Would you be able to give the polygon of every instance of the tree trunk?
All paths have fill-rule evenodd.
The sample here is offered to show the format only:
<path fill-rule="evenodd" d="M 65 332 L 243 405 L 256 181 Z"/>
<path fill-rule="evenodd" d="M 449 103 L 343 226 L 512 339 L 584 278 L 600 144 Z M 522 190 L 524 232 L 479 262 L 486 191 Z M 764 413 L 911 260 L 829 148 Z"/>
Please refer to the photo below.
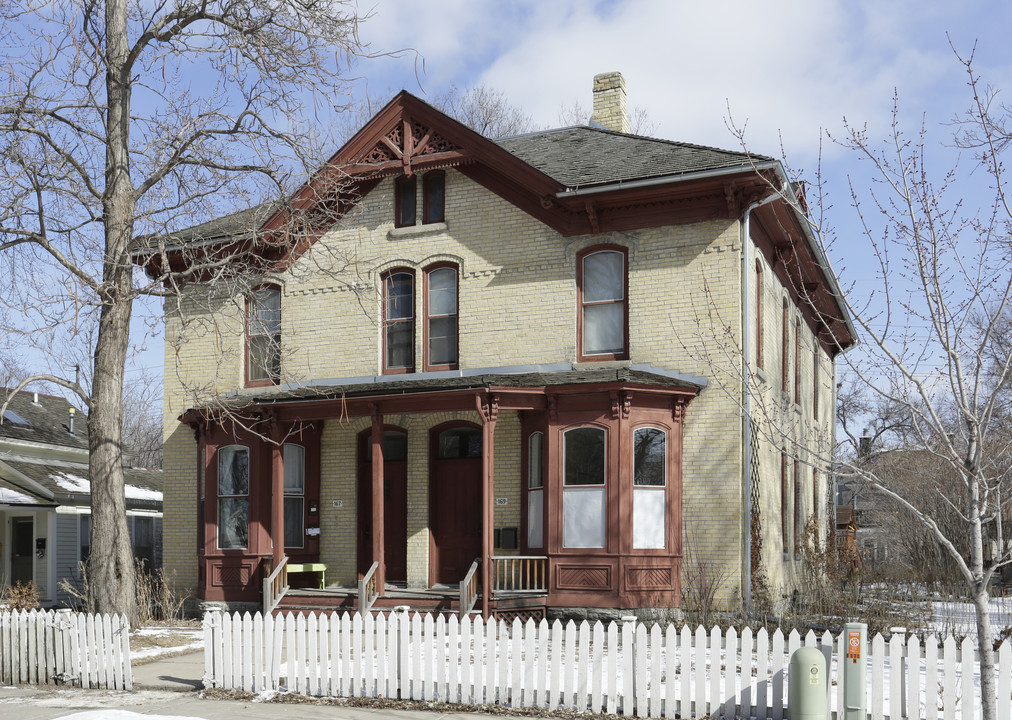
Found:
<path fill-rule="evenodd" d="M 96 609 L 100 612 L 122 613 L 135 620 L 135 581 L 133 556 L 127 524 L 122 453 L 123 378 L 129 339 L 132 286 L 132 266 L 129 251 L 133 230 L 136 201 L 130 175 L 129 133 L 130 127 L 130 77 L 126 65 L 128 46 L 126 0 L 106 0 L 106 83 L 107 91 L 105 192 L 103 198 L 105 245 L 99 326 L 95 349 L 89 425 L 92 525 L 89 577 Z"/>
<path fill-rule="evenodd" d="M 983 720 L 993 720 L 997 719 L 996 706 L 996 697 L 994 663 L 994 655 L 990 614 L 989 595 L 985 584 L 981 582 L 973 589 L 973 600 L 976 611 L 978 642 L 982 716 Z M 968 666 L 964 660 L 964 668 Z"/>

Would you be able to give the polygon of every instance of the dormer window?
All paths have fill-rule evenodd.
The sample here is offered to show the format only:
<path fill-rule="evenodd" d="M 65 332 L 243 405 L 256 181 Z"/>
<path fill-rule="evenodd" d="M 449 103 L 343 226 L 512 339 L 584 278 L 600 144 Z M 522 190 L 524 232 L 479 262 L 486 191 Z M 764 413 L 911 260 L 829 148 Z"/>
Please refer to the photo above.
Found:
<path fill-rule="evenodd" d="M 274 286 L 265 286 L 256 290 L 247 297 L 246 332 L 246 372 L 247 386 L 278 384 L 281 374 L 281 290 Z"/>

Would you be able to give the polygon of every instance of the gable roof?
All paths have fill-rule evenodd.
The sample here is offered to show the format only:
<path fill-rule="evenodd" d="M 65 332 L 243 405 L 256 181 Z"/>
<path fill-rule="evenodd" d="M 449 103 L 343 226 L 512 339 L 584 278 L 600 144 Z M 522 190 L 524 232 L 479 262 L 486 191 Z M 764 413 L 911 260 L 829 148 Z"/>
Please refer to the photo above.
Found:
<path fill-rule="evenodd" d="M 493 142 L 407 92 L 402 90 L 284 203 L 257 207 L 197 225 L 162 239 L 164 252 L 153 250 L 138 253 L 137 259 L 154 278 L 167 260 L 173 270 L 184 270 L 203 254 L 219 255 L 217 264 L 265 273 L 281 272 L 335 225 L 336 221 L 385 178 L 451 167 L 565 237 L 625 231 L 717 219 L 740 220 L 746 207 L 761 199 L 775 199 L 756 212 L 756 228 L 769 228 L 760 246 L 831 355 L 852 345 L 857 337 L 836 283 L 804 217 L 776 194 L 779 187 L 789 196 L 794 193 L 779 162 L 766 157 L 582 126 L 526 134 Z M 261 213 L 270 216 L 260 224 Z"/>
<path fill-rule="evenodd" d="M 10 398 L 8 408 L 28 422 L 28 426 L 12 422 L 6 416 L 0 426 L 0 438 L 52 444 L 81 449 L 88 449 L 87 415 L 76 408 L 73 434 L 69 429 L 69 411 L 73 405 L 64 398 L 22 390 Z M 0 388 L 0 405 L 7 400 L 13 390 L 7 388 Z"/>

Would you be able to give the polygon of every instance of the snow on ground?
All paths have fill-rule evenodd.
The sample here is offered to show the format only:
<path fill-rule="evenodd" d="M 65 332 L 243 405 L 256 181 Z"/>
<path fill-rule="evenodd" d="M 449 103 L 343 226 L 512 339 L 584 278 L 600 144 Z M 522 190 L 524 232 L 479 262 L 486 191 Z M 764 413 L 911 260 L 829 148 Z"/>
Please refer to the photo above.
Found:
<path fill-rule="evenodd" d="M 130 711 L 111 709 L 105 709 L 103 710 L 92 710 L 74 713 L 61 717 L 61 720 L 132 720 L 136 719 L 147 720 L 201 720 L 192 716 L 178 716 L 156 715 L 143 714 Z"/>
<path fill-rule="evenodd" d="M 143 626 L 131 632 L 131 663 L 141 661 L 147 662 L 162 657 L 201 650 L 204 646 L 203 631 L 199 624 L 177 625 L 165 625 Z"/>
<path fill-rule="evenodd" d="M 936 601 L 931 603 L 932 615 L 930 624 L 932 631 L 942 636 L 952 634 L 957 637 L 968 636 L 976 643 L 977 633 L 975 608 L 972 603 L 962 602 L 944 602 Z M 1012 596 L 998 596 L 990 599 L 992 633 L 996 636 L 1002 630 L 1012 625 Z"/>

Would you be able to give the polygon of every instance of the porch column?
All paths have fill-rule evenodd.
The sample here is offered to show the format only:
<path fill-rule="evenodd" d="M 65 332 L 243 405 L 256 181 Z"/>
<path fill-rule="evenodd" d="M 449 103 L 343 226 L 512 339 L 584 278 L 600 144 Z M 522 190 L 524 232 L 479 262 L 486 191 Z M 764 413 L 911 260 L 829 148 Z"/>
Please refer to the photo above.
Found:
<path fill-rule="evenodd" d="M 482 418 L 482 553 L 481 563 L 482 581 L 482 613 L 485 620 L 489 618 L 492 575 L 491 560 L 493 547 L 494 515 L 494 433 L 497 418 L 499 401 L 498 395 L 492 394 L 484 397 L 480 395 L 476 397 L 479 412 Z"/>
<path fill-rule="evenodd" d="M 372 480 L 371 484 L 372 496 L 372 555 L 373 561 L 378 563 L 376 575 L 377 588 L 380 595 L 384 594 L 385 582 L 385 563 L 384 550 L 385 546 L 384 529 L 384 472 L 383 449 L 383 417 L 377 406 L 373 406 L 371 436 Z"/>
<path fill-rule="evenodd" d="M 269 435 L 271 442 L 271 524 L 272 556 L 272 569 L 276 569 L 284 556 L 284 485 L 283 436 L 277 417 L 273 417 L 269 420 L 270 430 Z"/>

